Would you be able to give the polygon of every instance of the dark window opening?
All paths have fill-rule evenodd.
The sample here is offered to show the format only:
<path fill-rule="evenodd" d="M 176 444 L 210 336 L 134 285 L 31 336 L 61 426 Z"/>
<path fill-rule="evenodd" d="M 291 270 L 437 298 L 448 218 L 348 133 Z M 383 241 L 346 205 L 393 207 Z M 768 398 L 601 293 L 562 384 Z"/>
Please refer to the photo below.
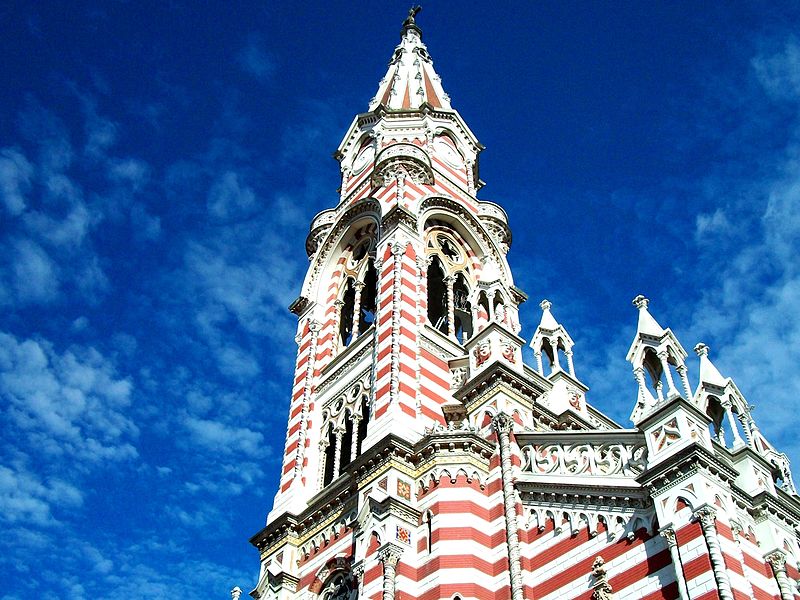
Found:
<path fill-rule="evenodd" d="M 323 479 L 323 485 L 329 485 L 333 479 L 336 442 L 336 437 L 333 431 L 333 426 L 331 425 L 328 432 L 328 443 L 324 455 L 325 465 Z"/>
<path fill-rule="evenodd" d="M 459 260 L 459 254 L 457 250 L 453 245 L 448 239 L 443 237 L 439 237 L 438 239 L 441 250 L 444 255 L 451 260 L 455 262 Z"/>
<path fill-rule="evenodd" d="M 428 269 L 427 278 L 428 304 L 428 317 L 431 324 L 437 329 L 443 333 L 448 334 L 447 290 L 444 280 L 444 271 L 438 258 L 434 256 Z"/>
<path fill-rule="evenodd" d="M 353 434 L 353 427 L 352 416 L 348 410 L 345 414 L 345 427 L 344 432 L 341 438 L 341 445 L 339 467 L 340 474 L 345 468 L 352 460 L 351 454 Z"/>
<path fill-rule="evenodd" d="M 361 299 L 359 326 L 359 335 L 368 329 L 374 323 L 377 303 L 377 273 L 374 266 L 374 262 L 370 260 L 365 276 Z"/>
<path fill-rule="evenodd" d="M 366 396 L 362 399 L 361 408 L 361 419 L 359 423 L 357 434 L 357 452 L 360 456 L 362 444 L 367 434 L 367 429 L 370 415 L 367 397 Z"/>
<path fill-rule="evenodd" d="M 352 279 L 348 279 L 345 292 L 342 298 L 343 303 L 339 317 L 340 321 L 339 332 L 342 345 L 347 346 L 352 341 L 353 335 L 353 319 L 355 296 L 355 289 Z"/>

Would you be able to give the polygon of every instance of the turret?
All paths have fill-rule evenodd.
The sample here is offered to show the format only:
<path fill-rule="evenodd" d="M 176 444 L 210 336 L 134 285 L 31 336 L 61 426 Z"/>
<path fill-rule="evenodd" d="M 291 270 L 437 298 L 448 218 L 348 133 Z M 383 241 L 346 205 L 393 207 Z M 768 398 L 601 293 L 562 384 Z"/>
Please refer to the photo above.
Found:
<path fill-rule="evenodd" d="M 662 328 L 649 312 L 648 308 L 649 300 L 639 294 L 633 301 L 639 312 L 637 331 L 627 355 L 627 360 L 632 364 L 634 374 L 638 387 L 637 401 L 630 419 L 636 422 L 657 405 L 672 398 L 682 396 L 689 399 L 692 395 L 688 380 L 685 360 L 687 353 L 671 330 Z M 677 373 L 682 391 L 677 388 L 672 369 Z"/>

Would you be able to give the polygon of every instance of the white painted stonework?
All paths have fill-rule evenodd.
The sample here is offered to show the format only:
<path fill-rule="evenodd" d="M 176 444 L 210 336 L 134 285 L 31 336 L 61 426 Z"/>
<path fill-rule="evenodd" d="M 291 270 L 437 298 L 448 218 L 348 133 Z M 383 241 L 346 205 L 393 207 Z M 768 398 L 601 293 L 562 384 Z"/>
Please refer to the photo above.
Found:
<path fill-rule="evenodd" d="M 786 456 L 768 442 L 755 423 L 750 406 L 731 378 L 718 373 L 703 343 L 695 348 L 700 360 L 691 360 L 673 332 L 657 323 L 644 296 L 635 298 L 639 324 L 628 355 L 633 371 L 630 388 L 633 427 L 625 429 L 592 407 L 590 389 L 580 380 L 580 352 L 549 301 L 541 301 L 542 318 L 531 339 L 536 365 L 524 365 L 518 307 L 527 297 L 515 284 L 506 258 L 513 237 L 503 208 L 478 197 L 480 144 L 451 103 L 429 55 L 413 10 L 403 24 L 400 42 L 366 112 L 356 116 L 335 154 L 342 172 L 342 188 L 332 207 L 313 218 L 306 245 L 311 265 L 292 311 L 297 315 L 297 358 L 280 483 L 265 527 L 251 538 L 261 557 L 260 577 L 251 597 L 262 600 L 351 599 L 602 599 L 797 598 L 800 506 Z"/>

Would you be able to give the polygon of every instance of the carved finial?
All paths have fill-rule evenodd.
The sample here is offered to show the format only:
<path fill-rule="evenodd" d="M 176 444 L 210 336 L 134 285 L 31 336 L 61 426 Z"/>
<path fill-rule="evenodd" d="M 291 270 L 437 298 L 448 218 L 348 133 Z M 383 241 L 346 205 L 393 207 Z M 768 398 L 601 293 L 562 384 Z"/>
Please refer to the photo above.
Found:
<path fill-rule="evenodd" d="M 643 295 L 639 294 L 634 298 L 632 302 L 634 306 L 640 309 L 648 309 L 649 300 Z"/>
<path fill-rule="evenodd" d="M 694 352 L 699 356 L 708 356 L 710 348 L 705 343 L 699 342 L 694 348 Z"/>
<path fill-rule="evenodd" d="M 540 303 L 540 307 L 544 310 L 548 310 L 550 309 L 552 305 L 550 301 L 546 299 L 543 299 Z"/>
<path fill-rule="evenodd" d="M 230 591 L 232 600 L 239 600 L 240 597 L 242 593 L 242 590 L 237 586 Z"/>

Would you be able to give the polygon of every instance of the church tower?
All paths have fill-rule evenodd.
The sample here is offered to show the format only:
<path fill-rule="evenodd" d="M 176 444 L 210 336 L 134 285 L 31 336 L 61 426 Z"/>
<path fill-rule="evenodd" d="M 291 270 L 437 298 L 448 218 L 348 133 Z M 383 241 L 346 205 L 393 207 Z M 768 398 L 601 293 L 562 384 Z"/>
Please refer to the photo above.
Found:
<path fill-rule="evenodd" d="M 480 143 L 451 103 L 424 43 L 414 8 L 403 23 L 399 42 L 367 111 L 355 117 L 335 154 L 342 176 L 337 204 L 314 217 L 305 246 L 311 262 L 299 296 L 289 308 L 297 317 L 297 357 L 279 486 L 265 527 L 250 540 L 260 551 L 261 569 L 252 597 L 260 600 L 341 599 L 456 600 L 723 598 L 795 598 L 797 539 L 800 508 L 786 459 L 761 437 L 738 388 L 719 374 L 702 351 L 698 390 L 691 395 L 683 348 L 669 329 L 663 330 L 648 312 L 646 299 L 639 298 L 639 330 L 629 355 L 639 389 L 634 406 L 634 429 L 624 429 L 587 403 L 588 387 L 576 377 L 572 339 L 543 300 L 541 321 L 531 340 L 537 366 L 524 365 L 518 308 L 527 296 L 515 286 L 506 257 L 512 241 L 507 217 L 501 206 L 478 198 Z M 728 449 L 715 428 L 737 425 L 733 413 L 747 428 Z M 667 383 L 647 387 L 645 372 Z"/>

